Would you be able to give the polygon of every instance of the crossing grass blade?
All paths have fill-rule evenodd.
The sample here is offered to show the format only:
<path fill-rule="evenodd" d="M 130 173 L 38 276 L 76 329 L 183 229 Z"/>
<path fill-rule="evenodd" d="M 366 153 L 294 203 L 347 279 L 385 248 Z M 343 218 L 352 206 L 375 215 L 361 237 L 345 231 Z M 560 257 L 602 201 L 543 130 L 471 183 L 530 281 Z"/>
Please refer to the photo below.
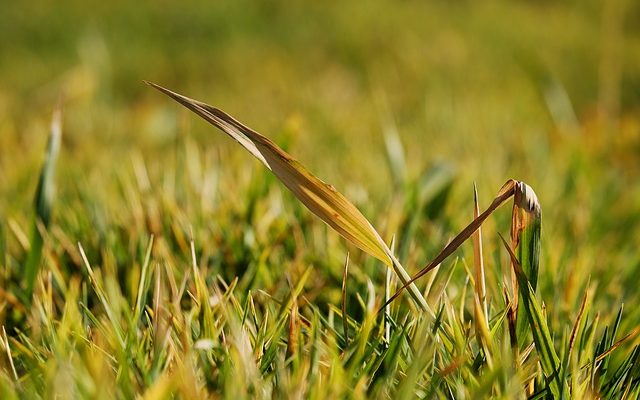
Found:
<path fill-rule="evenodd" d="M 574 361 L 572 356 L 578 340 L 579 331 L 584 331 L 585 324 L 583 318 L 587 304 L 587 300 L 589 295 L 588 284 L 587 287 L 582 298 L 579 310 L 570 335 L 568 344 L 564 353 L 562 363 L 562 370 L 560 376 L 562 382 L 565 382 L 570 373 L 572 364 L 577 369 L 577 364 L 578 360 L 577 356 Z M 576 392 L 573 384 L 576 380 L 575 378 L 569 383 L 573 386 L 571 388 L 574 393 Z M 571 362 L 575 361 L 575 363 Z"/>
<path fill-rule="evenodd" d="M 62 129 L 62 113 L 59 106 L 54 112 L 52 118 L 50 134 L 47 146 L 45 161 L 41 170 L 34 201 L 35 215 L 32 230 L 31 246 L 29 251 L 24 269 L 23 280 L 26 298 L 30 299 L 37 274 L 40 267 L 44 238 L 43 240 L 41 229 L 45 229 L 49 226 L 54 200 L 54 196 L 55 184 L 54 179 L 57 161 L 60 149 Z"/>
<path fill-rule="evenodd" d="M 324 182 L 311 173 L 301 164 L 266 137 L 249 128 L 221 110 L 201 102 L 189 98 L 150 82 L 146 83 L 172 98 L 233 138 L 262 163 L 312 212 L 342 236 L 362 250 L 375 257 L 394 269 L 403 283 L 408 282 L 410 277 L 389 249 L 372 225 L 352 203 L 332 186 Z M 410 293 L 413 298 L 424 310 L 429 310 L 426 301 L 415 285 L 410 284 Z"/>
<path fill-rule="evenodd" d="M 383 306 L 381 310 L 387 305 L 396 299 L 400 295 L 402 291 L 408 287 L 420 278 L 436 267 L 449 256 L 477 230 L 482 224 L 497 208 L 514 195 L 518 181 L 511 179 L 504 184 L 488 208 L 482 213 L 476 217 L 455 237 L 445 247 L 432 261 L 407 282 L 403 282 L 403 286 L 399 288 Z"/>

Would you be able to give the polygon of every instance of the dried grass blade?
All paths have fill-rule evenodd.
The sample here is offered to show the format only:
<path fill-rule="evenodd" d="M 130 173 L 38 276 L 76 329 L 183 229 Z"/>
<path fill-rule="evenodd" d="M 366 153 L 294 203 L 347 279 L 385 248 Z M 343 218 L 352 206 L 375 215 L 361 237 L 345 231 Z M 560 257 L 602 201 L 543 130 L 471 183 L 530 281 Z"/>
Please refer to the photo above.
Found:
<path fill-rule="evenodd" d="M 382 261 L 388 265 L 392 264 L 386 250 L 388 250 L 375 230 L 362 214 L 343 195 L 336 191 L 334 187 L 322 181 L 310 173 L 297 161 L 278 147 L 275 143 L 244 125 L 219 109 L 178 94 L 155 84 L 149 83 L 150 85 L 164 93 L 223 131 L 237 141 L 276 175 L 288 189 L 292 191 L 310 210 L 344 237 L 366 252 Z"/>
<path fill-rule="evenodd" d="M 146 83 L 172 98 L 230 136 L 265 165 L 306 207 L 342 236 L 362 250 L 377 258 L 387 265 L 393 267 L 403 283 L 411 278 L 393 255 L 378 233 L 357 208 L 331 185 L 324 182 L 308 171 L 297 161 L 266 137 L 249 128 L 221 110 L 201 102 L 189 98 L 150 82 Z M 424 309 L 428 309 L 427 303 L 413 284 L 410 291 L 413 298 Z"/>
<path fill-rule="evenodd" d="M 487 209 L 464 228 L 432 261 L 407 282 L 403 284 L 387 302 L 383 305 L 382 310 L 388 304 L 397 298 L 403 290 L 437 266 L 449 256 L 465 241 L 471 236 L 494 211 L 514 194 L 517 181 L 513 180 L 508 180 L 502 187 L 493 201 Z"/>
<path fill-rule="evenodd" d="M 640 327 L 636 327 L 636 328 L 622 338 L 617 341 L 606 350 L 600 354 L 595 358 L 595 362 L 599 362 L 603 360 L 615 350 L 624 343 L 629 340 L 633 338 L 640 333 Z"/>

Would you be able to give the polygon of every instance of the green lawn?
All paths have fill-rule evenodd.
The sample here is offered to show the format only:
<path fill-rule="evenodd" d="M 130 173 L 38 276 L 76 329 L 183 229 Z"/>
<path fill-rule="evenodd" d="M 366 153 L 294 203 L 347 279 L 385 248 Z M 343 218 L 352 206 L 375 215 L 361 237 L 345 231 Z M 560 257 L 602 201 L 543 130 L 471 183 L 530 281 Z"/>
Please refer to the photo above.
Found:
<path fill-rule="evenodd" d="M 631 0 L 579 1 L 330 2 L 248 1 L 130 3 L 116 0 L 108 2 L 7 2 L 0 10 L 0 324 L 0 398 L 506 398 L 637 398 L 640 394 L 640 292 L 640 7 Z M 542 231 L 525 232 L 515 252 L 536 296 L 521 283 L 520 312 L 510 314 L 513 269 L 500 235 L 510 244 L 513 200 L 509 199 L 482 224 L 482 245 L 488 307 L 476 302 L 478 265 L 472 237 L 415 284 L 426 299 L 428 312 L 406 292 L 391 304 L 388 315 L 377 311 L 400 284 L 392 269 L 351 243 L 310 212 L 275 176 L 230 138 L 142 82 L 147 80 L 220 108 L 267 137 L 324 181 L 331 183 L 365 215 L 410 275 L 416 274 L 474 219 L 474 184 L 478 187 L 480 212 L 489 206 L 504 182 L 513 178 L 531 185 L 541 204 Z M 53 111 L 62 105 L 60 152 L 46 151 Z M 539 273 L 528 269 L 539 255 Z M 531 244 L 540 233 L 539 251 Z"/>

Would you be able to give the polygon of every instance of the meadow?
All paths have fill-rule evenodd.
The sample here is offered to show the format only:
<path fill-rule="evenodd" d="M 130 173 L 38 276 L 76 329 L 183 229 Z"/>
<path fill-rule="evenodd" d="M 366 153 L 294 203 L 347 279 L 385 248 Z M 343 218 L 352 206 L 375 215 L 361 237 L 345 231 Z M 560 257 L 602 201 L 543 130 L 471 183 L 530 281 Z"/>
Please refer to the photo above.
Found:
<path fill-rule="evenodd" d="M 640 397 L 640 251 L 640 7 L 632 1 L 401 1 L 341 2 L 235 1 L 132 4 L 118 0 L 93 4 L 72 0 L 64 2 L 8 2 L 0 14 L 0 335 L 0 398 L 352 398 L 503 399 L 584 398 L 634 399 Z M 245 131 L 243 146 L 183 106 L 223 128 L 229 127 L 186 100 L 179 103 L 143 82 L 148 81 L 218 108 L 260 134 Z M 414 286 L 383 307 L 403 282 L 401 269 L 413 277 L 432 263 Z M 480 231 L 465 229 L 488 206 Z"/>

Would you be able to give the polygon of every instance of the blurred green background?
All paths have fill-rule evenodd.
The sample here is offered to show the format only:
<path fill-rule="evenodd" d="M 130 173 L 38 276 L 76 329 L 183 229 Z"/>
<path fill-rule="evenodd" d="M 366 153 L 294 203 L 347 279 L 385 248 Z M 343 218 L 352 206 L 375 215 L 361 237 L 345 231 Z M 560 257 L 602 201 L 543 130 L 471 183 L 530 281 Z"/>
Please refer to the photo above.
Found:
<path fill-rule="evenodd" d="M 412 272 L 469 220 L 472 208 L 472 183 L 478 183 L 481 205 L 485 207 L 503 182 L 512 177 L 529 183 L 538 193 L 544 214 L 542 286 L 575 302 L 577 288 L 590 277 L 601 290 L 595 304 L 638 300 L 636 278 L 640 265 L 638 225 L 640 210 L 640 5 L 632 0 L 592 1 L 338 1 L 318 2 L 264 1 L 125 2 L 45 1 L 21 2 L 3 1 L 0 24 L 0 212 L 26 227 L 53 108 L 61 98 L 64 108 L 64 137 L 58 177 L 59 195 L 54 218 L 68 222 L 77 217 L 63 215 L 71 209 L 82 216 L 87 197 L 95 198 L 107 217 L 128 225 L 122 213 L 122 177 L 146 164 L 152 189 L 159 192 L 165 189 L 167 165 L 175 165 L 185 141 L 205 166 L 219 165 L 220 198 L 240 202 L 258 165 L 229 139 L 142 83 L 146 79 L 219 107 L 284 146 L 307 167 L 345 193 L 384 231 L 385 210 L 395 189 L 386 159 L 385 136 L 397 132 L 406 150 L 407 175 L 413 178 L 436 163 L 446 163 L 456 170 L 455 184 L 438 224 L 423 223 L 420 240 L 432 247 L 417 246 Z M 498 249 L 494 228 L 488 227 L 489 247 Z M 71 241 L 87 239 L 68 231 Z M 506 226 L 507 212 L 498 218 Z"/>

